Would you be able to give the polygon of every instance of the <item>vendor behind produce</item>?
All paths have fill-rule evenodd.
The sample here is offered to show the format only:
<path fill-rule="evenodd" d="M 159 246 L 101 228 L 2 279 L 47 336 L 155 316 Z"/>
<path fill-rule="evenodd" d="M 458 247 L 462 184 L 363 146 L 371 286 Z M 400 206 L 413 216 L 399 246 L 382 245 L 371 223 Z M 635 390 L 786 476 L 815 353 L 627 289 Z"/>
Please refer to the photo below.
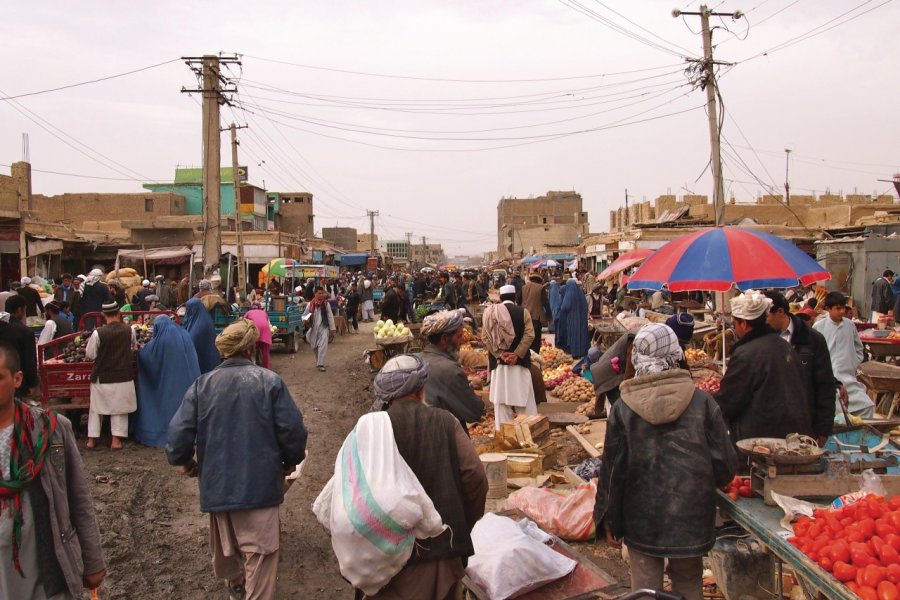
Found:
<path fill-rule="evenodd" d="M 500 304 L 493 304 L 485 309 L 483 317 L 483 327 L 485 343 L 489 353 L 489 368 L 491 372 L 490 398 L 495 410 L 495 427 L 499 430 L 502 423 L 513 420 L 517 413 L 536 415 L 537 411 L 530 368 L 531 364 L 530 348 L 535 335 L 529 310 L 515 304 L 517 292 L 514 285 L 506 285 L 500 288 Z"/>
<path fill-rule="evenodd" d="M 760 292 L 749 290 L 730 300 L 735 333 L 739 336 L 719 390 L 715 396 L 729 425 L 732 440 L 736 442 L 742 439 L 757 437 L 785 438 L 790 433 L 814 434 L 802 367 L 798 356 L 789 343 L 767 324 L 767 316 L 773 301 Z"/>
<path fill-rule="evenodd" d="M 836 381 L 833 373 L 829 350 L 825 338 L 797 315 L 791 315 L 788 300 L 779 292 L 770 291 L 764 294 L 773 301 L 767 317 L 770 326 L 791 344 L 800 359 L 804 377 L 803 382 L 806 389 L 812 418 L 813 429 L 818 442 L 821 446 L 832 433 L 836 407 L 835 403 Z"/>
<path fill-rule="evenodd" d="M 716 489 L 728 483 L 734 475 L 738 462 L 719 408 L 709 394 L 695 388 L 690 372 L 677 368 L 684 354 L 671 328 L 661 324 L 647 324 L 635 335 L 632 354 L 635 377 L 621 384 L 621 400 L 614 405 L 609 415 L 601 469 L 594 510 L 594 518 L 598 539 L 603 533 L 612 547 L 628 546 L 633 590 L 645 588 L 662 589 L 666 560 L 673 592 L 691 600 L 703 600 L 702 558 L 715 544 Z"/>

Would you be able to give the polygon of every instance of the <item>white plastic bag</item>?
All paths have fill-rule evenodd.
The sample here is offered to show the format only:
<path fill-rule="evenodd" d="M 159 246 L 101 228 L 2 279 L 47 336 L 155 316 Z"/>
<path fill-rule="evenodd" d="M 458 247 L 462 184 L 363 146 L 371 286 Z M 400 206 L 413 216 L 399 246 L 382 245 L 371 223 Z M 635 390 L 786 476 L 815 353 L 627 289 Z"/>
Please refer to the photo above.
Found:
<path fill-rule="evenodd" d="M 471 534 L 475 554 L 469 559 L 466 574 L 487 593 L 490 600 L 503 600 L 521 595 L 570 574 L 577 565 L 576 561 L 564 556 L 526 534 L 527 525 L 522 527 L 510 518 L 488 513 L 475 526 Z"/>
<path fill-rule="evenodd" d="M 402 569 L 411 555 L 416 538 L 423 539 L 437 536 L 447 528 L 415 475 L 400 455 L 395 442 L 390 419 L 385 411 L 365 414 L 345 440 L 335 462 L 335 474 L 314 502 L 313 510 L 319 521 L 331 532 L 332 544 L 342 575 L 354 586 L 368 595 L 374 595 Z"/>

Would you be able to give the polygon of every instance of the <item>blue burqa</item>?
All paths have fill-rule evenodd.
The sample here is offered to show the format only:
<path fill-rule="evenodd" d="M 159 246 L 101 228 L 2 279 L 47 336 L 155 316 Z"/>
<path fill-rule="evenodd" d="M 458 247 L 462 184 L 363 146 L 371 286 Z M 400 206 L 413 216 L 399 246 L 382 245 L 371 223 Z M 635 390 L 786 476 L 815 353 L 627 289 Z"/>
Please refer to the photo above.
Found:
<path fill-rule="evenodd" d="M 204 374 L 216 368 L 221 363 L 221 357 L 215 345 L 216 332 L 214 322 L 202 302 L 196 298 L 192 298 L 185 303 L 186 312 L 183 322 L 183 327 L 189 334 L 195 348 L 201 373 Z"/>
<path fill-rule="evenodd" d="M 561 300 L 557 325 L 557 341 L 562 336 L 562 341 L 556 344 L 577 359 L 585 356 L 590 345 L 588 334 L 588 308 L 585 296 L 575 279 L 570 279 L 566 282 L 564 292 Z"/>
<path fill-rule="evenodd" d="M 548 298 L 550 304 L 551 318 L 548 328 L 549 333 L 555 332 L 555 320 L 557 316 L 560 302 L 559 289 L 559 285 L 555 279 L 549 283 Z"/>
<path fill-rule="evenodd" d="M 179 407 L 188 388 L 201 374 L 194 345 L 188 333 L 167 317 L 159 316 L 154 320 L 152 340 L 137 353 L 138 370 L 137 391 L 137 410 L 133 420 L 134 426 L 133 437 L 145 446 L 165 447 L 169 423 Z"/>

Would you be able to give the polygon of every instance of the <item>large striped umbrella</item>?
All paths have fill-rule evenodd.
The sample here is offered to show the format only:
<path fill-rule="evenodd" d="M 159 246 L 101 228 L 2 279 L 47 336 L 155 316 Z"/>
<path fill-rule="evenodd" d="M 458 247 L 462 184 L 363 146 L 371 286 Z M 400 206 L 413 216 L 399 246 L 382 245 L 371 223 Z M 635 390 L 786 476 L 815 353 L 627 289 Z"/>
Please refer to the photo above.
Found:
<path fill-rule="evenodd" d="M 290 258 L 276 258 L 271 261 L 261 268 L 261 272 L 266 275 L 271 276 L 284 277 L 286 274 L 285 266 L 294 266 L 300 263 Z"/>
<path fill-rule="evenodd" d="M 628 282 L 628 288 L 658 290 L 666 283 L 670 291 L 727 291 L 734 285 L 741 290 L 764 288 L 787 288 L 830 279 L 830 274 L 815 261 L 792 243 L 773 235 L 753 230 L 735 227 L 722 227 L 702 230 L 670 241 L 645 260 Z"/>

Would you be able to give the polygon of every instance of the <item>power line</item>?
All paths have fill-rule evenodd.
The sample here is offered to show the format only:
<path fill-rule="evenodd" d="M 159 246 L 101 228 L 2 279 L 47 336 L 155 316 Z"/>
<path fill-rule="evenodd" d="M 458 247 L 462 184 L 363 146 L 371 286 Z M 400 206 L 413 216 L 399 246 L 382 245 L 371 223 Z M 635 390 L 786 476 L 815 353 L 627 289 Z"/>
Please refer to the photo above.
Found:
<path fill-rule="evenodd" d="M 172 63 L 180 61 L 179 57 L 169 60 L 144 67 L 113 75 L 108 76 L 72 84 L 37 91 L 18 94 L 10 96 L 0 96 L 0 101 L 5 101 L 59 91 L 110 80 L 149 70 Z"/>
<path fill-rule="evenodd" d="M 621 18 L 668 45 L 681 50 L 688 56 L 693 56 L 695 55 L 694 51 L 689 50 L 664 38 L 649 30 L 603 3 L 599 0 L 594 0 L 595 2 L 609 11 L 617 15 Z"/>
<path fill-rule="evenodd" d="M 61 172 L 57 171 L 32 168 L 31 171 L 45 174 L 98 180 L 119 181 L 123 181 L 143 183 L 148 180 L 130 178 L 120 178 L 89 175 L 74 173 Z M 0 167 L 11 167 L 11 165 L 0 163 Z"/>
<path fill-rule="evenodd" d="M 773 46 L 768 49 L 746 58 L 738 62 L 746 62 L 787 48 L 827 32 L 837 27 L 850 22 L 891 2 L 893 0 L 887 0 L 871 8 L 842 21 L 834 22 L 856 11 L 876 0 L 865 0 L 865 1 L 827 21 L 811 29 L 804 33 L 789 39 Z M 829 27 L 825 26 L 835 23 Z"/>
<path fill-rule="evenodd" d="M 604 25 L 608 28 L 616 32 L 637 42 L 666 53 L 681 57 L 684 55 L 667 47 L 646 38 L 616 23 L 612 20 L 587 7 L 577 0 L 558 0 L 561 4 L 594 20 Z"/>
<path fill-rule="evenodd" d="M 6 105 L 12 108 L 26 118 L 57 139 L 91 160 L 121 175 L 128 177 L 135 175 L 145 181 L 151 180 L 144 175 L 110 158 L 72 136 L 31 110 L 27 108 L 16 100 L 8 100 Z M 70 142 L 51 130 L 51 128 L 73 141 Z M 87 149 L 90 153 L 75 145 L 75 143 Z M 0 94 L 7 95 L 4 91 L 0 89 Z M 102 161 L 97 156 L 102 157 Z M 116 165 L 120 168 L 110 165 Z"/>
<path fill-rule="evenodd" d="M 662 68 L 666 66 L 638 69 L 625 71 L 584 75 L 546 78 L 498 79 L 467 79 L 445 78 L 401 75 L 359 71 L 311 65 L 282 60 L 266 58 L 252 55 L 244 54 L 243 57 L 267 62 L 291 66 L 306 69 L 341 73 L 360 76 L 407 80 L 440 82 L 457 83 L 490 84 L 529 83 L 574 80 L 610 77 L 608 76 L 642 72 Z"/>

